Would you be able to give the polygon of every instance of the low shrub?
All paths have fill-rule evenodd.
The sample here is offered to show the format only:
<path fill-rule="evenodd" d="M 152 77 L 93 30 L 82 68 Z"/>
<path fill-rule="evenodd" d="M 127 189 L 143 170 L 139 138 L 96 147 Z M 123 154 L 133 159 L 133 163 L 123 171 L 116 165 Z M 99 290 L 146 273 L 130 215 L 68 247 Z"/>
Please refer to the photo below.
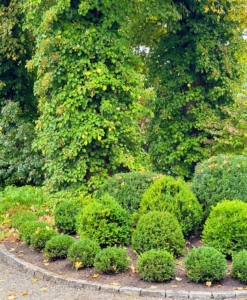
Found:
<path fill-rule="evenodd" d="M 18 229 L 22 224 L 23 223 L 27 221 L 37 221 L 38 219 L 36 215 L 34 213 L 30 212 L 21 212 L 17 214 L 14 218 L 12 222 L 12 226 L 13 228 L 17 228 Z"/>
<path fill-rule="evenodd" d="M 142 196 L 146 189 L 157 179 L 161 177 L 161 175 L 149 172 L 132 172 L 128 173 L 120 173 L 113 176 L 104 181 L 102 185 L 96 193 L 96 197 L 101 197 L 105 194 L 109 194 L 112 197 L 125 209 L 131 214 L 138 210 Z"/>
<path fill-rule="evenodd" d="M 56 208 L 54 212 L 54 217 L 55 225 L 59 231 L 63 233 L 72 234 L 76 232 L 76 225 L 75 227 L 76 221 L 76 217 L 78 213 L 80 208 L 79 204 L 72 201 L 64 201 L 60 203 L 59 203 Z"/>
<path fill-rule="evenodd" d="M 247 202 L 247 157 L 239 155 L 220 155 L 212 157 L 198 164 L 195 169 L 195 173 L 192 182 L 192 190 L 196 195 L 203 208 L 205 220 L 208 216 L 212 206 L 215 206 L 216 204 L 224 199 L 232 200 L 237 199 Z"/>
<path fill-rule="evenodd" d="M 30 244 L 32 248 L 41 250 L 44 248 L 45 248 L 46 243 L 53 237 L 59 234 L 54 230 L 47 226 L 47 227 L 38 228 L 31 236 L 30 239 Z"/>
<path fill-rule="evenodd" d="M 132 233 L 132 246 L 138 253 L 142 253 L 152 249 L 161 249 L 166 250 L 171 253 L 176 257 L 182 254 L 185 246 L 185 242 L 180 225 L 174 215 L 168 212 L 163 212 L 153 211 L 141 216 L 137 224 L 136 230 Z"/>
<path fill-rule="evenodd" d="M 44 252 L 45 257 L 46 257 L 53 260 L 59 258 L 66 258 L 67 256 L 69 247 L 75 242 L 74 238 L 68 235 L 56 235 L 46 242 Z"/>
<path fill-rule="evenodd" d="M 202 247 L 198 248 L 194 248 L 189 253 L 185 260 L 185 270 L 186 268 L 188 278 L 193 281 L 198 282 L 204 282 L 209 281 L 211 282 L 222 279 L 226 277 L 227 271 L 227 262 L 223 254 L 219 252 L 219 251 L 212 247 Z"/>
<path fill-rule="evenodd" d="M 200 205 L 196 197 L 193 193 L 189 188 L 185 181 L 181 179 L 175 179 L 170 176 L 164 176 L 161 178 L 156 180 L 146 191 L 143 195 L 142 200 L 140 204 L 139 214 L 141 215 L 154 210 L 160 211 L 169 212 L 173 213 L 176 217 L 180 224 L 184 235 L 187 237 L 191 234 L 197 230 L 201 223 L 202 215 L 202 210 Z"/>
<path fill-rule="evenodd" d="M 163 282 L 169 280 L 174 277 L 175 273 L 175 262 L 173 257 L 170 253 L 165 250 L 156 250 L 152 249 L 148 251 L 143 253 L 140 257 L 137 264 L 137 270 L 140 277 L 145 280 L 148 281 Z"/>
<path fill-rule="evenodd" d="M 97 253 L 101 250 L 99 245 L 97 242 L 90 239 L 80 239 L 71 245 L 68 251 L 68 254 L 67 259 L 72 263 L 73 267 L 77 269 L 82 268 L 91 267 L 93 266 L 95 257 Z"/>
<path fill-rule="evenodd" d="M 113 199 L 110 196 L 106 195 L 98 201 L 96 200 L 84 207 L 78 215 L 76 224 L 77 232 L 81 238 L 90 238 L 98 242 L 102 247 L 116 245 L 124 245 L 129 244 L 130 238 L 130 225 L 131 223 L 130 214 L 125 210 Z"/>
<path fill-rule="evenodd" d="M 238 279 L 242 282 L 246 284 L 247 282 L 247 251 L 244 249 L 234 255 L 233 258 L 232 263 L 232 267 L 231 274 L 233 278 L 237 278 Z"/>
<path fill-rule="evenodd" d="M 38 221 L 27 221 L 23 223 L 22 224 L 19 229 L 19 235 L 20 239 L 24 241 L 27 245 L 29 245 L 31 240 L 31 236 L 36 230 L 40 230 L 41 228 L 45 228 L 47 227 L 51 229 L 52 229 L 51 225 L 49 223 Z"/>
<path fill-rule="evenodd" d="M 130 259 L 128 256 L 126 249 L 114 247 L 107 247 L 97 253 L 94 262 L 94 266 L 99 270 L 104 273 L 111 274 L 115 274 L 126 271 L 127 270 L 129 265 Z"/>
<path fill-rule="evenodd" d="M 213 207 L 211 212 L 207 220 L 206 220 L 202 234 L 202 238 L 203 242 L 206 246 L 210 246 L 215 248 L 223 254 L 231 256 L 234 252 L 238 252 L 243 249 L 247 249 L 247 204 L 241 201 L 237 200 L 224 200 L 216 205 L 216 207 Z"/>

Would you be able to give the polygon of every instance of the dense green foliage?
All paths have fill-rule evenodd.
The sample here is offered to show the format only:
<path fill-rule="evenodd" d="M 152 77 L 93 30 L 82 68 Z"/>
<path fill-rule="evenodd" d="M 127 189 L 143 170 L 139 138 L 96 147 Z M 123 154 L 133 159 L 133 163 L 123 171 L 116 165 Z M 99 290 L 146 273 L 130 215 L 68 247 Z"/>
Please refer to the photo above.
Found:
<path fill-rule="evenodd" d="M 43 227 L 43 226 L 41 227 L 36 229 L 36 231 L 32 233 L 32 234 L 30 237 L 30 243 L 31 247 L 35 249 L 40 250 L 44 249 L 46 244 L 50 239 L 59 234 L 54 230 L 49 227 L 50 226 Z"/>
<path fill-rule="evenodd" d="M 138 275 L 143 279 L 148 281 L 163 282 L 169 280 L 173 278 L 175 274 L 175 262 L 173 257 L 170 253 L 165 250 L 156 250 L 152 249 L 142 254 L 141 255 L 138 260 L 137 267 Z"/>
<path fill-rule="evenodd" d="M 231 274 L 233 278 L 237 278 L 242 282 L 246 284 L 247 282 L 247 250 L 243 249 L 234 255 L 232 261 L 232 265 Z"/>
<path fill-rule="evenodd" d="M 29 221 L 36 221 L 38 219 L 36 215 L 32 212 L 21 212 L 17 214 L 14 218 L 12 222 L 12 226 L 13 228 L 17 228 L 18 229 L 24 222 Z"/>
<path fill-rule="evenodd" d="M 83 208 L 78 215 L 76 225 L 77 233 L 83 238 L 90 238 L 98 242 L 102 246 L 124 245 L 128 245 L 130 241 L 130 214 L 125 210 L 112 198 L 107 195 L 98 200 L 93 201 Z"/>
<path fill-rule="evenodd" d="M 212 247 L 200 247 L 198 248 L 193 248 L 189 253 L 185 260 L 185 266 L 188 278 L 193 281 L 198 282 L 204 282 L 209 281 L 211 282 L 222 279 L 226 277 L 227 271 L 227 262 L 223 254 L 219 252 L 219 251 Z"/>
<path fill-rule="evenodd" d="M 56 208 L 54 212 L 54 217 L 55 225 L 60 232 L 65 233 L 72 234 L 76 232 L 76 228 L 75 226 L 76 222 L 76 218 L 80 208 L 79 204 L 72 201 L 64 201 L 60 203 L 59 203 Z"/>
<path fill-rule="evenodd" d="M 146 191 L 143 195 L 139 211 L 140 215 L 154 210 L 163 211 L 167 211 L 173 213 L 176 217 L 180 224 L 184 235 L 188 236 L 197 230 L 201 222 L 202 216 L 202 210 L 200 205 L 195 195 L 191 191 L 186 183 L 181 179 L 175 179 L 169 176 L 163 176 L 163 177 L 155 181 Z"/>
<path fill-rule="evenodd" d="M 52 229 L 50 224 L 45 222 L 37 221 L 27 221 L 23 223 L 22 224 L 19 229 L 19 235 L 20 239 L 24 241 L 27 245 L 29 245 L 31 241 L 31 238 L 32 234 L 36 232 L 41 230 L 39 229 L 46 228 Z"/>
<path fill-rule="evenodd" d="M 246 0 L 237 1 L 172 1 L 181 17 L 177 22 L 163 22 L 164 32 L 160 34 L 155 44 L 151 45 L 149 53 L 149 75 L 148 84 L 155 87 L 157 95 L 156 99 L 148 103 L 153 112 L 153 117 L 148 124 L 148 132 L 149 150 L 153 164 L 159 172 L 188 177 L 192 176 L 195 164 L 208 157 L 212 156 L 212 144 L 217 143 L 213 132 L 209 132 L 205 124 L 210 127 L 210 121 L 217 117 L 219 123 L 227 117 L 223 108 L 232 104 L 243 82 L 243 75 L 246 70 L 246 58 L 244 54 L 246 50 L 246 43 L 243 39 L 243 30 L 246 26 Z"/>
<path fill-rule="evenodd" d="M 102 272 L 105 273 L 110 274 L 114 274 L 126 271 L 128 269 L 129 263 L 129 258 L 126 249 L 114 247 L 107 247 L 97 253 L 94 262 L 94 266 Z"/>
<path fill-rule="evenodd" d="M 200 163 L 196 166 L 195 173 L 192 182 L 192 190 L 196 195 L 203 208 L 205 218 L 210 214 L 211 206 L 215 206 L 216 204 L 224 199 L 238 199 L 247 202 L 247 157 L 239 155 L 219 155 L 211 157 L 211 158 Z"/>
<path fill-rule="evenodd" d="M 67 256 L 69 247 L 75 242 L 74 238 L 68 235 L 56 235 L 51 238 L 51 239 L 47 241 L 45 245 L 44 252 L 45 257 L 46 257 L 53 260 L 55 259 L 62 258 L 66 258 Z"/>
<path fill-rule="evenodd" d="M 68 252 L 68 259 L 76 269 L 82 268 L 91 267 L 93 266 L 95 257 L 98 252 L 100 251 L 100 247 L 98 243 L 92 240 L 88 239 L 79 239 L 79 240 L 72 244 L 69 249 Z"/>
<path fill-rule="evenodd" d="M 207 220 L 206 220 L 202 234 L 202 239 L 204 244 L 215 248 L 221 252 L 226 255 L 233 255 L 234 253 L 247 248 L 247 204 L 241 201 L 237 200 L 225 200 L 215 206 L 217 207 L 213 207 L 211 212 Z"/>
<path fill-rule="evenodd" d="M 111 196 L 124 208 L 131 213 L 132 213 L 138 210 L 141 200 L 142 196 L 145 191 L 155 180 L 161 176 L 157 174 L 149 172 L 131 172 L 129 173 L 120 173 L 113 176 L 103 182 L 99 189 L 96 193 L 96 197 L 99 197 L 107 193 Z"/>
<path fill-rule="evenodd" d="M 175 216 L 168 212 L 164 212 L 152 211 L 140 217 L 136 229 L 132 235 L 132 246 L 138 253 L 142 253 L 152 249 L 161 249 L 166 250 L 176 256 L 182 255 L 185 245 L 185 241 L 182 232 L 181 228 Z"/>

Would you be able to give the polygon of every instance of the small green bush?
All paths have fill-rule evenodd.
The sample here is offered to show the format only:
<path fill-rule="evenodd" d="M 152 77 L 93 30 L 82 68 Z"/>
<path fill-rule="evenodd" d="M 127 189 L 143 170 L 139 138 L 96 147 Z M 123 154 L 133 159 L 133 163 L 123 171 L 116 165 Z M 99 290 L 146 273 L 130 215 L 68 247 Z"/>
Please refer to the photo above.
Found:
<path fill-rule="evenodd" d="M 132 246 L 138 253 L 142 253 L 152 249 L 161 249 L 166 250 L 176 256 L 182 255 L 185 246 L 185 242 L 181 228 L 177 220 L 174 215 L 168 212 L 163 212 L 153 211 L 141 216 L 138 222 L 136 229 L 133 233 L 132 238 Z"/>
<path fill-rule="evenodd" d="M 15 228 L 19 228 L 22 224 L 23 223 L 27 221 L 37 221 L 38 219 L 36 215 L 34 213 L 30 212 L 21 212 L 17 214 L 14 218 L 12 222 L 12 227 Z"/>
<path fill-rule="evenodd" d="M 68 254 L 67 259 L 72 263 L 73 267 L 77 268 L 82 268 L 91 267 L 93 266 L 95 257 L 97 253 L 101 250 L 99 245 L 97 242 L 90 239 L 80 239 L 71 245 L 68 251 Z"/>
<path fill-rule="evenodd" d="M 78 213 L 80 208 L 79 204 L 72 201 L 64 201 L 60 203 L 59 203 L 56 208 L 54 212 L 54 217 L 55 225 L 59 231 L 63 233 L 72 234 L 76 232 L 76 226 L 75 228 L 76 221 L 76 217 Z"/>
<path fill-rule="evenodd" d="M 100 201 L 96 201 L 96 200 L 84 207 L 78 215 L 76 224 L 77 232 L 81 238 L 90 238 L 98 242 L 102 247 L 116 245 L 124 245 L 129 244 L 130 238 L 130 227 L 131 221 L 130 214 L 125 210 L 113 199 L 107 195 L 100 199 Z"/>
<path fill-rule="evenodd" d="M 126 271 L 127 270 L 129 265 L 130 259 L 128 256 L 126 249 L 119 248 L 115 247 L 108 247 L 97 253 L 97 254 L 94 261 L 94 266 L 102 272 L 104 273 L 111 274 L 115 274 Z"/>
<path fill-rule="evenodd" d="M 41 227 L 43 228 L 39 228 L 31 235 L 30 240 L 30 244 L 32 248 L 41 250 L 45 248 L 46 242 L 47 242 L 53 237 L 59 234 L 54 230 L 48 227 Z"/>
<path fill-rule="evenodd" d="M 244 249 L 234 255 L 233 258 L 232 263 L 232 267 L 231 274 L 233 278 L 237 278 L 238 279 L 242 282 L 246 284 L 247 282 L 247 251 Z"/>
<path fill-rule="evenodd" d="M 203 208 L 205 220 L 208 216 L 212 206 L 215 206 L 216 204 L 224 199 L 232 200 L 237 199 L 247 202 L 247 157 L 239 155 L 220 155 L 212 157 L 198 164 L 195 169 L 195 173 L 192 182 L 192 190 L 196 195 Z"/>
<path fill-rule="evenodd" d="M 231 256 L 234 252 L 238 252 L 243 249 L 247 249 L 247 204 L 241 201 L 237 200 L 225 200 L 219 203 L 218 203 L 216 207 L 213 207 L 211 212 L 207 220 L 206 220 L 202 234 L 202 238 L 203 242 L 206 246 L 210 246 L 215 248 L 225 255 L 229 255 Z"/>
<path fill-rule="evenodd" d="M 199 248 L 194 248 L 189 253 L 185 260 L 185 268 L 187 271 L 187 275 L 190 280 L 197 282 L 204 282 L 209 281 L 211 282 L 222 279 L 226 277 L 227 271 L 227 262 L 223 254 L 214 248 L 212 247 L 201 247 Z"/>
<path fill-rule="evenodd" d="M 56 235 L 46 242 L 44 252 L 45 257 L 49 258 L 49 259 L 66 258 L 67 256 L 69 247 L 75 242 L 74 238 L 68 235 Z"/>
<path fill-rule="evenodd" d="M 98 191 L 96 191 L 96 197 L 102 197 L 104 194 L 108 194 L 112 197 L 125 209 L 132 214 L 134 212 L 138 210 L 142 196 L 146 189 L 157 179 L 161 177 L 161 175 L 149 172 L 132 172 L 128 173 L 120 173 L 113 176 L 104 181 L 102 185 Z"/>
<path fill-rule="evenodd" d="M 156 180 L 146 191 L 143 195 L 142 200 L 140 204 L 139 214 L 141 215 L 154 210 L 167 212 L 171 212 L 175 215 L 181 226 L 183 233 L 186 237 L 197 230 L 201 223 L 202 215 L 202 210 L 200 205 L 196 197 L 189 188 L 185 181 L 181 179 L 175 179 L 170 176 L 164 176 L 161 178 Z"/>
<path fill-rule="evenodd" d="M 173 257 L 170 253 L 165 250 L 156 250 L 152 249 L 148 251 L 143 253 L 140 257 L 137 264 L 137 270 L 140 277 L 145 280 L 148 281 L 163 282 L 169 280 L 174 277 L 175 273 L 175 262 Z"/>
<path fill-rule="evenodd" d="M 45 222 L 37 221 L 27 221 L 23 223 L 22 224 L 19 229 L 19 235 L 20 239 L 24 241 L 27 245 L 29 245 L 31 240 L 31 236 L 36 230 L 40 230 L 42 228 L 46 228 L 46 227 L 51 229 L 52 228 L 50 224 Z"/>

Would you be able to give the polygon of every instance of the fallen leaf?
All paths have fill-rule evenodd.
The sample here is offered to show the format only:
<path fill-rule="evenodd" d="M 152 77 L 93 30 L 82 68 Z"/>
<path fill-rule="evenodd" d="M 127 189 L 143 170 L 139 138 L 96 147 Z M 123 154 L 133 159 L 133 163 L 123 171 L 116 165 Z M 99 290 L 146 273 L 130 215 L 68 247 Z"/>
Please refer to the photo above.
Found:
<path fill-rule="evenodd" d="M 82 262 L 79 261 L 75 263 L 75 269 L 77 270 L 83 267 Z"/>
<path fill-rule="evenodd" d="M 120 285 L 116 282 L 112 282 L 111 285 L 115 286 L 119 286 Z"/>
<path fill-rule="evenodd" d="M 39 279 L 35 278 L 31 281 L 34 283 L 38 282 L 38 280 Z"/>
<path fill-rule="evenodd" d="M 204 284 L 208 287 L 211 287 L 212 283 L 213 282 L 208 281 Z"/>
<path fill-rule="evenodd" d="M 15 251 L 15 248 L 12 248 L 8 251 L 12 252 Z"/>
<path fill-rule="evenodd" d="M 11 272 L 9 271 L 7 272 L 5 273 L 7 274 L 11 274 Z"/>
<path fill-rule="evenodd" d="M 9 300 L 14 299 L 16 298 L 16 294 L 12 293 L 10 293 L 9 292 L 8 297 Z"/>
<path fill-rule="evenodd" d="M 49 263 L 44 263 L 45 266 L 49 266 Z"/>
<path fill-rule="evenodd" d="M 222 286 L 220 284 L 216 284 L 215 287 L 216 288 L 220 288 Z"/>
<path fill-rule="evenodd" d="M 93 274 L 92 278 L 98 278 L 99 276 L 99 274 Z"/>
<path fill-rule="evenodd" d="M 40 291 L 45 292 L 47 291 L 46 288 L 41 288 Z"/>
<path fill-rule="evenodd" d="M 24 291 L 22 294 L 22 296 L 24 296 L 28 295 L 28 291 Z"/>
<path fill-rule="evenodd" d="M 176 288 L 178 286 L 176 285 L 172 285 L 173 288 Z"/>
<path fill-rule="evenodd" d="M 44 263 L 48 263 L 50 261 L 48 259 L 44 259 L 43 262 Z"/>
<path fill-rule="evenodd" d="M 157 286 L 150 286 L 149 289 L 157 289 Z"/>
<path fill-rule="evenodd" d="M 177 263 L 176 261 L 176 264 L 181 265 L 184 263 L 182 261 L 178 261 Z"/>
<path fill-rule="evenodd" d="M 175 277 L 176 282 L 177 281 L 181 281 L 183 279 L 179 277 Z"/>
<path fill-rule="evenodd" d="M 243 290 L 243 288 L 241 287 L 236 287 L 237 290 Z"/>
<path fill-rule="evenodd" d="M 25 255 L 23 254 L 18 254 L 18 257 L 23 257 Z"/>
<path fill-rule="evenodd" d="M 132 263 L 130 267 L 129 267 L 133 274 L 137 272 L 136 269 Z"/>
<path fill-rule="evenodd" d="M 245 285 L 244 290 L 247 290 L 247 286 L 246 287 Z"/>
<path fill-rule="evenodd" d="M 5 282 L 5 280 L 0 280 L 0 282 Z"/>

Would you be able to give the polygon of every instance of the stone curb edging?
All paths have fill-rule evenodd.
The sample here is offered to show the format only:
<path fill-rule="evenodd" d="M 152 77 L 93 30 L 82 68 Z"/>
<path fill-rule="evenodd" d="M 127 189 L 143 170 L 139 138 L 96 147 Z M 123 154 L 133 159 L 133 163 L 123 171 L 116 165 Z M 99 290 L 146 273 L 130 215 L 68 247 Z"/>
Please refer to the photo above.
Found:
<path fill-rule="evenodd" d="M 40 280 L 49 281 L 53 283 L 60 284 L 79 289 L 92 290 L 104 292 L 109 293 L 122 293 L 131 296 L 143 296 L 160 298 L 171 299 L 192 299 L 196 300 L 217 299 L 231 299 L 238 298 L 247 299 L 247 291 L 223 292 L 206 292 L 194 291 L 186 292 L 188 291 L 159 290 L 143 289 L 135 287 L 122 286 L 103 285 L 88 281 L 84 280 L 78 280 L 71 278 L 65 278 L 56 274 L 33 265 L 18 258 L 7 250 L 4 245 L 0 245 L 0 260 L 8 265 L 16 268 L 20 271 L 29 275 L 30 277 L 39 279 Z"/>

